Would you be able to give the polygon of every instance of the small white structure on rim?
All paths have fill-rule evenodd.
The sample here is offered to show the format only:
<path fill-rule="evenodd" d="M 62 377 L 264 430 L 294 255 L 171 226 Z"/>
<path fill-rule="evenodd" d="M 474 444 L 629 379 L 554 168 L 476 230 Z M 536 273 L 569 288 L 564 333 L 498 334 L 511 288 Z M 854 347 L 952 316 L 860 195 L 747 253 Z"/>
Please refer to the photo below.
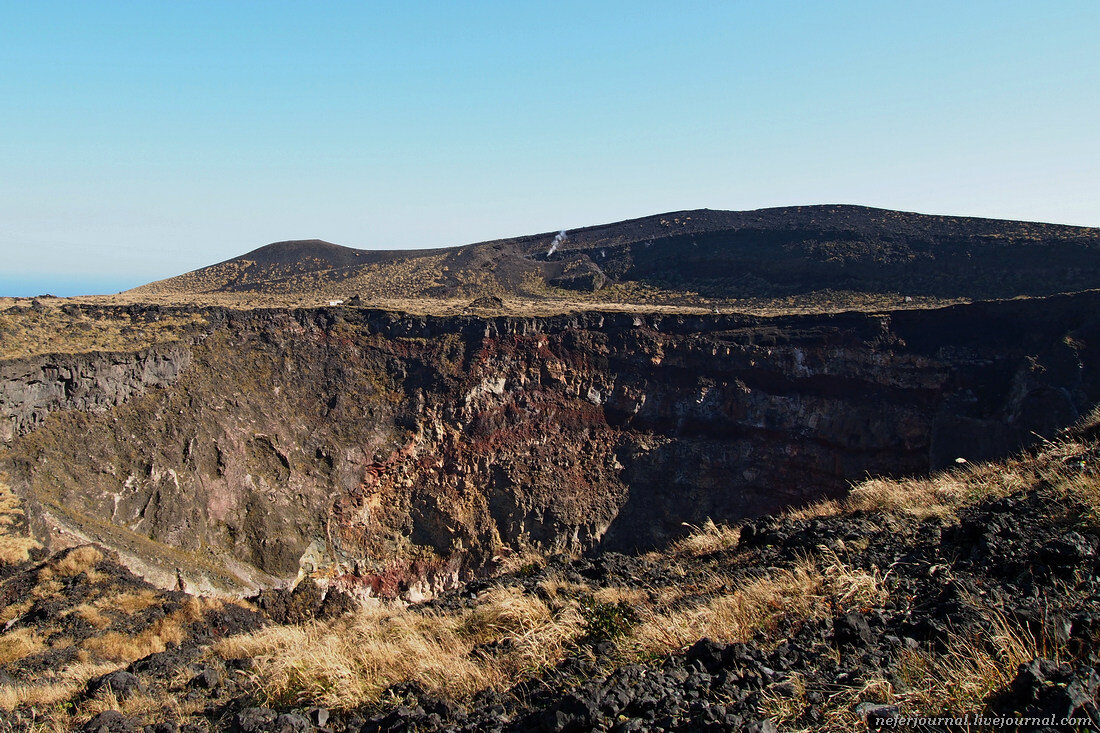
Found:
<path fill-rule="evenodd" d="M 337 306 L 342 304 L 345 302 L 342 300 L 331 300 L 329 301 L 328 302 L 329 306 Z"/>

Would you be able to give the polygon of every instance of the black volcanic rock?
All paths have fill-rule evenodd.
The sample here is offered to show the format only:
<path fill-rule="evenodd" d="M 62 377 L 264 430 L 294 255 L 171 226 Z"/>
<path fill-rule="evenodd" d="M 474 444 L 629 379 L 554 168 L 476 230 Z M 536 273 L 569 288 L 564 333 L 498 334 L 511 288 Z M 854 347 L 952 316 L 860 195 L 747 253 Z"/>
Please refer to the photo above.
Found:
<path fill-rule="evenodd" d="M 196 711 L 186 715 L 179 730 L 282 731 L 406 731 L 700 731 L 806 729 L 890 729 L 896 716 L 935 713 L 919 708 L 922 688 L 913 684 L 914 664 L 931 664 L 937 651 L 954 649 L 946 661 L 957 665 L 983 649 L 982 664 L 996 665 L 1003 682 L 981 699 L 966 700 L 972 715 L 1037 718 L 1075 716 L 1090 730 L 1100 723 L 1100 670 L 1097 666 L 1096 515 L 1078 496 L 1037 479 L 1030 488 L 958 509 L 956 517 L 923 519 L 907 512 L 878 509 L 805 518 L 782 516 L 755 523 L 738 546 L 688 558 L 682 555 L 600 556 L 549 559 L 542 567 L 481 581 L 418 608 L 427 615 L 461 610 L 468 595 L 503 588 L 515 593 L 539 594 L 541 583 L 588 580 L 587 590 L 676 587 L 685 594 L 676 603 L 686 610 L 715 597 L 705 583 L 718 572 L 731 574 L 724 592 L 804 564 L 810 556 L 823 563 L 842 561 L 845 571 L 875 578 L 881 592 L 872 599 L 826 595 L 827 607 L 781 616 L 735 644 L 703 638 L 682 651 L 622 660 L 615 645 L 576 644 L 559 664 L 536 671 L 503 690 L 487 690 L 460 701 L 415 682 L 400 682 L 358 708 L 323 710 L 309 697 L 269 699 L 258 708 L 257 668 L 248 657 L 195 669 L 203 648 L 192 639 L 176 653 L 161 653 L 131 665 L 124 679 L 153 689 L 168 684 Z M 1095 478 L 1099 463 L 1091 445 L 1073 444 L 1072 460 L 1028 465 L 1021 471 L 1060 469 L 1069 477 Z M 170 731 L 174 723 L 152 722 L 110 711 L 99 714 L 85 730 Z M 1007 631 L 1027 653 L 1019 664 L 996 650 Z M 32 730 L 33 717 L 15 719 L 14 730 Z M 1071 440 L 1087 441 L 1085 431 L 1072 431 Z M 1012 554 L 1008 568 L 994 553 Z M 1048 730 L 1040 725 L 1022 724 L 1019 730 Z M 1058 574 L 1041 571 L 1045 564 L 1057 564 Z M 838 556 L 837 539 L 849 543 Z M 894 698 L 882 702 L 883 688 Z M 301 597 L 315 596 L 307 586 Z"/>
<path fill-rule="evenodd" d="M 109 710 L 96 715 L 83 726 L 82 730 L 88 733 L 142 733 L 142 727 L 132 719 L 124 716 L 116 710 Z"/>
<path fill-rule="evenodd" d="M 494 310 L 503 308 L 504 304 L 503 300 L 496 296 L 486 295 L 488 296 L 482 296 L 471 301 L 467 307 L 474 309 L 479 309 Z"/>
<path fill-rule="evenodd" d="M 599 267 L 587 256 L 582 255 L 564 264 L 560 273 L 547 279 L 549 285 L 569 290 L 594 292 L 603 287 L 607 282 L 607 277 Z"/>
<path fill-rule="evenodd" d="M 126 699 L 142 691 L 140 680 L 132 673 L 119 670 L 97 678 L 89 682 L 86 688 L 86 693 L 89 697 L 109 690 L 120 700 Z"/>

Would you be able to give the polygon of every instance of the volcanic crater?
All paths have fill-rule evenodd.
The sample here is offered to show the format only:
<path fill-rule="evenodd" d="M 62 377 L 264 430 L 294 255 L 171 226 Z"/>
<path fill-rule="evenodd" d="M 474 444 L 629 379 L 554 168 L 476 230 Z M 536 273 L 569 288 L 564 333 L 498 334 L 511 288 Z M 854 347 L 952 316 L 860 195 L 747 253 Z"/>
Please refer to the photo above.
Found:
<path fill-rule="evenodd" d="M 322 615 L 338 617 L 359 602 L 446 600 L 523 567 L 527 576 L 601 558 L 650 558 L 708 527 L 744 524 L 743 549 L 775 547 L 792 563 L 789 528 L 778 530 L 760 518 L 848 500 L 852 486 L 871 480 L 912 481 L 1055 444 L 1100 403 L 1100 233 L 1090 228 L 919 215 L 845 205 L 738 212 L 687 211 L 577 230 L 417 252 L 357 250 L 317 240 L 283 242 L 109 299 L 10 301 L 0 313 L 0 473 L 21 541 L 4 561 L 4 574 L 33 589 L 55 576 L 107 573 L 130 592 L 164 593 L 179 625 L 227 624 L 244 631 L 295 606 L 292 588 L 317 596 L 290 620 L 312 618 L 323 598 L 342 599 Z M 597 718 L 547 701 L 544 713 L 515 712 L 531 729 L 580 730 Z M 759 653 L 692 647 L 708 676 L 731 664 L 765 665 Z M 61 562 L 89 545 L 97 548 L 74 574 L 31 564 Z M 847 619 L 844 633 L 865 636 L 863 620 Z M 27 608 L 3 620 L 31 629 Z M 929 558 L 922 529 L 905 526 Z M 394 309 L 395 302 L 421 302 L 423 308 Z M 192 595 L 207 605 L 181 606 Z"/>

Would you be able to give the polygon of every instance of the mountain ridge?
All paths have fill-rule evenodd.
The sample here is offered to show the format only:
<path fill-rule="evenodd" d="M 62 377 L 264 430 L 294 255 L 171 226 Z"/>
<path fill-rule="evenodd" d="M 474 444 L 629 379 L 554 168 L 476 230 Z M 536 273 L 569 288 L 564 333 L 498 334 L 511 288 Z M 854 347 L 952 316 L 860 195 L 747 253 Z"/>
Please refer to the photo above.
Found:
<path fill-rule="evenodd" d="M 128 291 L 135 295 L 169 295 L 183 298 L 222 293 L 282 294 L 325 300 L 361 295 L 365 299 L 465 299 L 491 296 L 535 300 L 581 298 L 590 303 L 701 304 L 750 298 L 782 298 L 824 291 L 984 299 L 1084 290 L 1100 285 L 1100 229 L 1044 223 L 911 213 L 853 205 L 831 204 L 734 211 L 700 209 L 671 212 L 611 223 L 440 248 L 409 250 L 361 250 L 316 239 L 278 241 L 216 264 Z"/>

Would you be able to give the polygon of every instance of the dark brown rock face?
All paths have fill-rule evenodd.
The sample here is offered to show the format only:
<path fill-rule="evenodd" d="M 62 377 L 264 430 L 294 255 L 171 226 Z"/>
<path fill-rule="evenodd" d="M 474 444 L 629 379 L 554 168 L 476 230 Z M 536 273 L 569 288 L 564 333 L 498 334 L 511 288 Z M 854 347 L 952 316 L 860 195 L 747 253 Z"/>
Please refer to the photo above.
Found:
<path fill-rule="evenodd" d="M 527 545 L 552 550 L 647 548 L 682 532 L 684 523 L 745 518 L 843 491 L 866 474 L 916 474 L 954 462 L 1000 456 L 1041 436 L 1051 436 L 1100 399 L 1100 293 L 927 310 L 786 317 L 587 314 L 543 319 L 403 316 L 367 310 L 226 312 L 178 363 L 187 367 L 172 381 L 101 413 L 63 410 L 12 443 L 3 461 L 14 485 L 29 498 L 33 522 L 57 545 L 84 536 L 108 545 L 159 582 L 224 588 L 279 584 L 308 573 L 378 594 L 425 594 L 485 570 L 507 549 Z"/>

